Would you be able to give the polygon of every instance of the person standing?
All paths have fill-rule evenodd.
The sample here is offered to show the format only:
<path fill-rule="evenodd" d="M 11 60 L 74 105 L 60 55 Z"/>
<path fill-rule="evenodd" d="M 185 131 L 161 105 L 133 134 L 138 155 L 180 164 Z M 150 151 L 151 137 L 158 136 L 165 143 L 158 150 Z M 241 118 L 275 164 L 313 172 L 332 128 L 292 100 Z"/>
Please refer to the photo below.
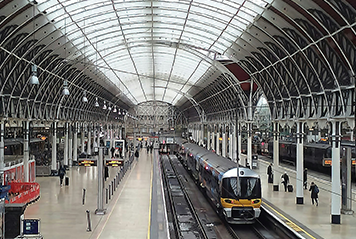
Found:
<path fill-rule="evenodd" d="M 66 173 L 66 171 L 64 167 L 62 166 L 64 165 L 61 165 L 59 170 L 58 173 L 58 174 L 60 178 L 60 184 L 61 188 L 63 184 L 63 179 Z"/>
<path fill-rule="evenodd" d="M 287 192 L 287 188 L 289 181 L 289 177 L 287 173 L 286 172 L 281 176 L 282 180 L 282 184 L 284 185 L 285 192 Z"/>
<path fill-rule="evenodd" d="M 307 189 L 307 168 L 305 168 L 303 174 L 303 181 L 304 189 Z"/>
<path fill-rule="evenodd" d="M 114 152 L 115 152 L 115 148 L 113 146 L 111 149 L 112 158 L 114 158 L 115 157 Z"/>
<path fill-rule="evenodd" d="M 104 171 L 104 175 L 105 173 L 104 178 L 105 176 L 105 182 L 109 177 L 109 170 L 108 166 L 105 166 Z"/>
<path fill-rule="evenodd" d="M 314 182 L 311 182 L 311 184 L 309 190 L 310 192 L 311 190 L 311 196 L 313 206 L 315 201 L 316 205 L 317 207 L 318 205 L 318 196 L 319 190 L 317 186 Z"/>
<path fill-rule="evenodd" d="M 267 169 L 268 179 L 268 183 L 273 183 L 273 176 L 272 163 L 270 163 Z"/>
<path fill-rule="evenodd" d="M 137 149 L 134 155 L 136 158 L 137 161 L 139 157 L 139 154 L 138 149 Z"/>

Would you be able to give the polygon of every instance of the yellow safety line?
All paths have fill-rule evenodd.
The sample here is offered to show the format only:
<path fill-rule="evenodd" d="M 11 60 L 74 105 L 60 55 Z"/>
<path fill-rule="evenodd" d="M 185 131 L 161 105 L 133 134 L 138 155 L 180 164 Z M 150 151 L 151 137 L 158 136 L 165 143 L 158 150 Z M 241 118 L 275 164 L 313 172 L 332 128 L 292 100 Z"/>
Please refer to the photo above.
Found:
<path fill-rule="evenodd" d="M 282 214 L 280 213 L 265 202 L 262 203 L 267 206 L 276 213 L 287 221 L 286 224 L 296 231 L 299 232 L 297 231 L 301 231 L 303 232 L 311 238 L 316 239 L 316 238 L 311 235 L 303 229 L 301 228 L 289 219 Z"/>
<path fill-rule="evenodd" d="M 152 157 L 151 159 L 151 175 L 150 192 L 150 198 L 149 209 L 148 230 L 147 239 L 150 239 L 150 232 L 151 220 L 151 216 L 152 200 L 152 195 L 153 179 L 153 166 Z"/>

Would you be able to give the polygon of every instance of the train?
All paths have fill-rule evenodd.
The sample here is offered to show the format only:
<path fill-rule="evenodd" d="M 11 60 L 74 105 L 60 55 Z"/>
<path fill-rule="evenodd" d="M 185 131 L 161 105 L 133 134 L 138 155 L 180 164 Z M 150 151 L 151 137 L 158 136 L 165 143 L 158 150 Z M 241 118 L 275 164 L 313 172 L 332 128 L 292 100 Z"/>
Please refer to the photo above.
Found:
<path fill-rule="evenodd" d="M 321 141 L 317 142 L 311 142 L 303 144 L 304 150 L 304 166 L 307 168 L 312 169 L 319 172 L 329 174 L 331 173 L 331 168 L 329 164 L 325 164 L 325 160 L 330 160 L 332 157 L 332 147 L 328 141 Z M 296 166 L 296 142 L 293 138 L 289 140 L 279 140 L 279 158 L 281 162 L 285 162 Z M 354 165 L 355 161 L 355 141 L 341 141 L 341 145 L 340 158 L 344 153 L 345 147 L 350 147 L 352 148 L 351 152 Z M 268 142 L 268 148 L 269 156 L 273 159 L 273 141 Z"/>
<path fill-rule="evenodd" d="M 183 143 L 182 148 L 184 156 L 180 155 L 180 159 L 182 163 L 188 170 L 198 185 L 200 185 L 219 213 L 230 224 L 253 224 L 260 215 L 261 209 L 260 209 L 262 201 L 260 176 L 251 169 L 239 166 L 239 188 L 237 185 L 237 165 L 232 161 L 204 148 L 192 143 Z"/>

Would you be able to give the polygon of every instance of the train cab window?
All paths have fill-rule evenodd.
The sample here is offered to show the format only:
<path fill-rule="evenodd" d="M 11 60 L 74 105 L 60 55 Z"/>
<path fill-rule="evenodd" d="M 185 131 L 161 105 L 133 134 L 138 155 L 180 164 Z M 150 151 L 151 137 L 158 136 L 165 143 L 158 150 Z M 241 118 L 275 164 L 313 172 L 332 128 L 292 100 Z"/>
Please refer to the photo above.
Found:
<path fill-rule="evenodd" d="M 260 180 L 259 178 L 255 178 L 243 177 L 244 178 L 239 178 L 240 184 L 240 186 L 238 190 L 237 183 L 237 178 L 224 178 L 222 184 L 222 197 L 225 198 L 244 199 L 261 198 L 261 187 Z"/>

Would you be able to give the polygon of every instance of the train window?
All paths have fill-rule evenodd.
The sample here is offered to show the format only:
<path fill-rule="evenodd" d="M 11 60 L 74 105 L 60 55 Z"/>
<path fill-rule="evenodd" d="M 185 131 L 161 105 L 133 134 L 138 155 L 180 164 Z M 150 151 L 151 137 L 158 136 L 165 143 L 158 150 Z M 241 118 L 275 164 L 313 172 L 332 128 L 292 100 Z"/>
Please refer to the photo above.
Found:
<path fill-rule="evenodd" d="M 244 178 L 239 178 L 240 184 L 240 188 L 238 191 L 237 182 L 237 178 L 227 178 L 223 179 L 222 188 L 222 195 L 220 195 L 224 198 L 245 199 L 260 198 L 261 196 L 261 190 L 260 179 L 256 178 L 242 177 Z"/>

